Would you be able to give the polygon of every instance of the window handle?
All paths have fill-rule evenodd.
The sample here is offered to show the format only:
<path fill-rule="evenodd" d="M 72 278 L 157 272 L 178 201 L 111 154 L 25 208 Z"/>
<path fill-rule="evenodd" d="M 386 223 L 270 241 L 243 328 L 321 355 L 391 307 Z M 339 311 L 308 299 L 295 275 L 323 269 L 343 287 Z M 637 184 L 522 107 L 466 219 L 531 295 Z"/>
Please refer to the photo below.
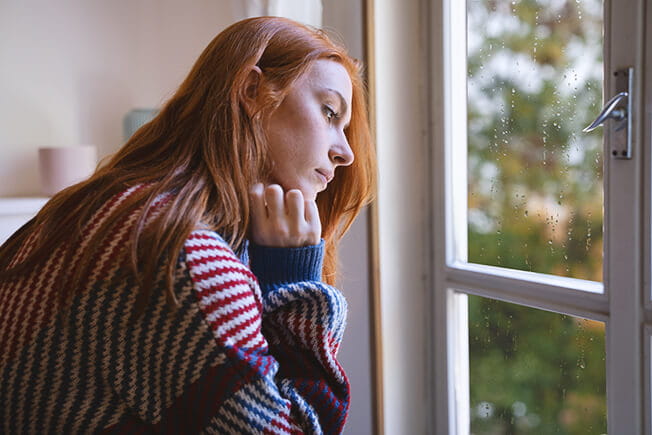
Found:
<path fill-rule="evenodd" d="M 631 66 L 614 72 L 615 80 L 615 86 L 617 94 L 608 101 L 594 122 L 583 130 L 584 133 L 589 132 L 604 124 L 607 120 L 611 119 L 615 122 L 610 123 L 610 127 L 605 130 L 607 142 L 611 148 L 611 155 L 618 159 L 632 159 L 632 111 L 633 69 Z"/>
<path fill-rule="evenodd" d="M 581 131 L 587 133 L 594 130 L 603 124 L 609 118 L 613 119 L 617 121 L 621 121 L 627 117 L 627 108 L 618 106 L 622 99 L 628 98 L 628 92 L 620 92 L 608 101 L 596 119 L 588 126 Z"/>

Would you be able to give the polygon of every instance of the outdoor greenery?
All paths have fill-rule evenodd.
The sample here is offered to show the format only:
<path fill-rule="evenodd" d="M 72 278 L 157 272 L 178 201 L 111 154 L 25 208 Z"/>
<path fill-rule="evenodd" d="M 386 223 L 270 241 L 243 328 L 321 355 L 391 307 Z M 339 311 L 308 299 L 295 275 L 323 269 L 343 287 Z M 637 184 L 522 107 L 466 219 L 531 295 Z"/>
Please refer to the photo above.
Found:
<path fill-rule="evenodd" d="M 597 116 L 602 100 L 602 0 L 468 0 L 468 211 L 468 257 L 470 262 L 591 280 L 602 281 L 602 132 L 584 134 L 581 130 Z M 477 297 L 469 297 L 469 329 L 472 433 L 479 434 L 606 434 L 604 324 Z"/>

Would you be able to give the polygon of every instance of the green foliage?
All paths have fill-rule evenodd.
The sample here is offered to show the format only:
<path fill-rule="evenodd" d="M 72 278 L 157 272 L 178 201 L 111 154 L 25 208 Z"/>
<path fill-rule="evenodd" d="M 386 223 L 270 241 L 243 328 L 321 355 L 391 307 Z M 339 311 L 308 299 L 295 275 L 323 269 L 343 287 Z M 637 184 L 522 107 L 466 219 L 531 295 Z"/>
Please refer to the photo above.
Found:
<path fill-rule="evenodd" d="M 469 348 L 472 415 L 472 429 L 474 434 L 597 434 L 606 432 L 605 369 L 604 324 L 474 296 L 469 296 Z M 490 416 L 482 410 L 483 402 L 493 410 Z"/>
<path fill-rule="evenodd" d="M 602 59 L 602 0 L 468 0 L 468 200 L 469 216 L 468 241 L 470 262 L 599 281 L 602 277 L 602 143 L 600 134 L 583 135 L 580 130 L 591 122 L 601 107 Z M 471 296 L 469 310 L 472 432 L 476 434 L 606 434 L 604 331 L 603 324 Z"/>

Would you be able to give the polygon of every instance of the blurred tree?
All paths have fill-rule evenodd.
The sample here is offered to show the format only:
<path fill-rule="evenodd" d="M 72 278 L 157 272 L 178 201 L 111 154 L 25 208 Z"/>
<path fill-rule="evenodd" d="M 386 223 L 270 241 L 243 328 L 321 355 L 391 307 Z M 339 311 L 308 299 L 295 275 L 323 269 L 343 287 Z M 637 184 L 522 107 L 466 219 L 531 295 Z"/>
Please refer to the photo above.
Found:
<path fill-rule="evenodd" d="M 470 262 L 598 281 L 602 281 L 602 143 L 600 133 L 585 135 L 579 132 L 596 116 L 602 101 L 602 0 L 467 0 L 468 23 L 468 257 Z M 606 434 L 604 324 L 477 297 L 469 297 L 469 311 L 472 432 L 476 434 Z"/>

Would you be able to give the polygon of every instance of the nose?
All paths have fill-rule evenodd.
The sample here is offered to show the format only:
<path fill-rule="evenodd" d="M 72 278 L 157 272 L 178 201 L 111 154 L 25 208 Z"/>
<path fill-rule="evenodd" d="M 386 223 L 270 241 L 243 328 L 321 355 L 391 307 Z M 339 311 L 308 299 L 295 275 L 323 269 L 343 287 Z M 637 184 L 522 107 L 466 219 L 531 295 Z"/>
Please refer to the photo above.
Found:
<path fill-rule="evenodd" d="M 334 145 L 333 145 L 329 151 L 329 156 L 332 163 L 336 166 L 348 166 L 352 164 L 354 160 L 354 154 L 350 146 L 347 138 L 343 131 L 342 131 Z"/>

